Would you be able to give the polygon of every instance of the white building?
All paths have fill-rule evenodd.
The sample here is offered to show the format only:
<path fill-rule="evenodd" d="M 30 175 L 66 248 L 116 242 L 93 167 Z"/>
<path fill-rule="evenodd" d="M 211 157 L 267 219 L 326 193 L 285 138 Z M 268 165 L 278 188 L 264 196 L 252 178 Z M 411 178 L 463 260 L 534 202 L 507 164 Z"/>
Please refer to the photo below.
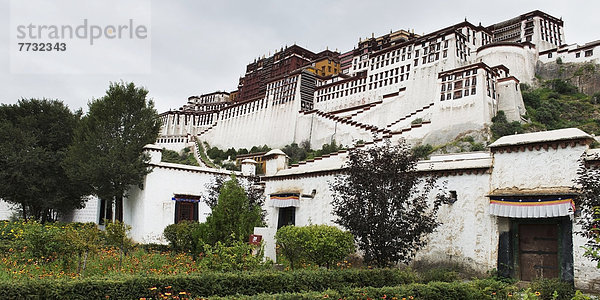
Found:
<path fill-rule="evenodd" d="M 599 152 L 587 148 L 594 138 L 578 129 L 559 130 L 509 136 L 501 138 L 489 146 L 491 151 L 433 156 L 430 160 L 418 162 L 418 170 L 425 173 L 434 173 L 439 176 L 438 182 L 446 182 L 446 187 L 457 201 L 440 209 L 439 220 L 442 224 L 430 237 L 427 246 L 417 253 L 416 261 L 459 263 L 482 273 L 495 269 L 506 275 L 527 281 L 540 277 L 548 278 L 557 277 L 567 281 L 574 281 L 579 289 L 600 289 L 600 274 L 592 261 L 584 257 L 581 247 L 585 242 L 577 233 L 577 212 L 574 202 L 573 182 L 583 154 Z M 264 175 L 267 213 L 267 228 L 256 228 L 255 233 L 263 235 L 266 256 L 275 259 L 275 245 L 274 236 L 277 229 L 288 224 L 303 226 L 311 224 L 334 224 L 335 217 L 332 213 L 330 182 L 338 175 L 347 159 L 347 151 L 337 153 Z"/>
<path fill-rule="evenodd" d="M 162 113 L 163 128 L 156 145 L 150 147 L 152 172 L 146 176 L 142 189 L 133 186 L 124 202 L 124 221 L 133 226 L 132 237 L 139 242 L 161 242 L 162 232 L 166 226 L 184 218 L 203 222 L 210 211 L 202 200 L 215 176 L 229 176 L 232 172 L 204 167 L 186 166 L 160 162 L 160 148 L 179 150 L 196 141 L 205 141 L 220 148 L 246 148 L 266 144 L 274 148 L 307 140 L 315 148 L 335 140 L 338 144 L 349 145 L 360 139 L 369 147 L 385 139 L 442 144 L 465 132 L 485 129 L 500 109 L 512 120 L 520 120 L 525 111 L 519 83 L 533 81 L 536 64 L 561 59 L 565 62 L 598 62 L 599 43 L 565 46 L 562 21 L 537 10 L 504 22 L 487 27 L 465 21 L 422 36 L 400 31 L 393 42 L 385 44 L 386 39 L 373 38 L 374 46 L 343 54 L 342 67 L 347 74 L 324 78 L 316 76 L 305 67 L 266 82 L 265 96 L 238 102 L 230 102 L 227 93 L 215 93 L 191 98 L 183 109 Z M 592 137 L 577 129 L 560 130 L 503 137 L 489 146 L 490 151 L 435 156 L 419 163 L 419 171 L 436 173 L 456 198 L 456 202 L 441 209 L 439 219 L 443 224 L 429 239 L 428 245 L 417 254 L 417 260 L 461 263 L 483 273 L 491 269 L 525 280 L 537 277 L 557 277 L 574 282 L 578 288 L 600 290 L 600 275 L 592 262 L 584 258 L 580 246 L 585 243 L 576 233 L 577 210 L 572 207 L 573 193 L 571 189 L 582 154 L 599 152 L 587 149 Z M 281 151 L 275 150 L 265 154 L 266 174 L 261 178 L 265 185 L 267 227 L 255 229 L 255 233 L 263 235 L 266 256 L 275 258 L 274 232 L 283 225 L 334 224 L 329 185 L 347 160 L 348 152 L 342 151 L 287 167 L 287 157 Z M 96 203 L 91 199 L 86 212 L 82 211 L 70 216 L 72 220 L 87 220 L 93 216 Z M 245 165 L 244 173 L 234 172 L 242 180 L 253 168 Z M 0 208 L 0 214 L 7 215 L 6 210 Z"/>
<path fill-rule="evenodd" d="M 163 131 L 158 143 L 189 139 L 191 135 L 220 148 L 247 148 L 261 144 L 277 147 L 308 140 L 315 149 L 334 139 L 340 144 L 351 145 L 357 140 L 370 141 L 380 137 L 403 138 L 412 143 L 429 142 L 443 143 L 452 140 L 465 131 L 485 129 L 499 110 L 504 110 L 509 120 L 520 120 L 525 110 L 518 84 L 534 82 L 536 65 L 562 56 L 564 61 L 597 61 L 596 43 L 579 46 L 566 46 L 562 20 L 536 10 L 490 26 L 474 25 L 467 20 L 422 36 L 401 30 L 380 37 L 361 40 L 355 49 L 340 56 L 343 72 L 333 77 L 316 76 L 305 67 L 267 82 L 264 96 L 243 102 L 233 103 L 204 112 L 198 117 L 196 111 L 188 109 L 163 114 Z M 424 120 L 419 126 L 411 126 L 414 119 Z"/>

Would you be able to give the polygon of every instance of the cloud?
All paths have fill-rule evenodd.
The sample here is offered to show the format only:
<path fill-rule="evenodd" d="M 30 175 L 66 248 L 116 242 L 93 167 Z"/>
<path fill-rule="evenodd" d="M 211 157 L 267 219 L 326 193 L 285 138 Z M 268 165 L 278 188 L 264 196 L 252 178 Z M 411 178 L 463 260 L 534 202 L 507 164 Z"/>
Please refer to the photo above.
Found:
<path fill-rule="evenodd" d="M 238 78 L 244 74 L 246 65 L 258 57 L 271 54 L 277 49 L 295 43 L 316 52 L 328 48 L 332 50 L 346 51 L 352 49 L 360 38 L 385 34 L 391 30 L 412 29 L 419 34 L 431 32 L 460 22 L 467 18 L 471 23 L 487 25 L 514 17 L 535 9 L 539 9 L 557 17 L 563 17 L 567 42 L 580 44 L 600 38 L 595 30 L 600 27 L 599 21 L 594 14 L 600 4 L 576 0 L 566 3 L 562 1 L 505 1 L 500 5 L 492 7 L 486 2 L 469 0 L 460 2 L 444 1 L 373 1 L 343 0 L 321 1 L 312 0 L 293 1 L 258 0 L 237 2 L 231 1 L 153 1 L 151 7 L 151 74 L 59 75 L 22 75 L 9 73 L 8 36 L 9 1 L 0 1 L 0 103 L 15 103 L 20 97 L 33 98 L 56 98 L 64 100 L 71 108 L 86 107 L 89 100 L 103 95 L 110 81 L 132 81 L 149 89 L 159 111 L 177 108 L 185 104 L 188 96 L 209 93 L 216 90 L 233 90 L 237 88 Z M 106 55 L 119 55 L 119 50 L 114 51 Z M 77 11 L 67 12 L 70 15 L 78 15 Z M 135 59 L 123 57 L 127 62 Z"/>

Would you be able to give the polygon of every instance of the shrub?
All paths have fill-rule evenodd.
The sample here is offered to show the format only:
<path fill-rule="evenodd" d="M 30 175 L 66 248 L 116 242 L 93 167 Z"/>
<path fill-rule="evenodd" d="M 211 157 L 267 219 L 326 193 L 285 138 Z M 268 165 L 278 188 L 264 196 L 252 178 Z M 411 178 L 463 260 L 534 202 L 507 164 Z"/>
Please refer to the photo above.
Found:
<path fill-rule="evenodd" d="M 532 291 L 540 293 L 539 298 L 543 300 L 562 299 L 571 299 L 575 295 L 575 291 L 572 283 L 565 282 L 558 279 L 540 279 L 532 282 L 529 287 Z M 554 296 L 556 293 L 557 297 Z"/>
<path fill-rule="evenodd" d="M 187 147 L 183 149 L 181 154 L 177 152 L 172 150 L 168 150 L 163 148 L 162 153 L 162 157 L 161 161 L 164 162 L 183 164 L 187 165 L 198 166 L 196 159 L 191 151 L 191 147 Z"/>
<path fill-rule="evenodd" d="M 418 118 L 411 121 L 412 126 L 413 125 L 415 125 L 422 124 L 423 123 L 423 119 L 422 118 Z"/>
<path fill-rule="evenodd" d="M 35 221 L 30 221 L 23 224 L 22 233 L 15 245 L 19 245 L 25 249 L 25 255 L 28 257 L 38 261 L 51 261 L 60 258 L 64 258 L 66 261 L 75 251 L 73 245 L 73 241 L 69 240 L 65 234 L 65 225 L 49 223 L 45 224 L 41 224 Z"/>
<path fill-rule="evenodd" d="M 284 227 L 279 228 L 275 236 L 277 243 L 277 247 L 282 256 L 286 258 L 289 261 L 291 269 L 295 269 L 299 264 L 304 257 L 305 259 L 304 249 L 304 245 L 307 238 L 304 236 L 305 232 L 298 229 L 301 227 L 291 226 L 284 226 Z"/>
<path fill-rule="evenodd" d="M 334 226 L 324 225 L 310 225 L 302 227 L 290 226 L 285 226 L 279 229 L 276 235 L 277 243 L 281 250 L 281 252 L 290 262 L 292 268 L 294 268 L 296 263 L 303 261 L 325 267 L 330 268 L 333 264 L 342 260 L 354 251 L 354 239 L 351 233 L 340 229 Z"/>
<path fill-rule="evenodd" d="M 201 266 L 210 270 L 223 271 L 244 271 L 268 268 L 271 264 L 270 261 L 263 262 L 263 255 L 262 251 L 258 251 L 257 247 L 241 241 L 236 241 L 231 244 L 233 245 L 228 246 L 220 242 L 218 242 L 213 246 L 204 243 L 203 252 L 203 256 L 200 262 Z"/>
<path fill-rule="evenodd" d="M 412 154 L 419 159 L 428 159 L 433 150 L 433 148 L 430 144 L 427 144 L 423 145 L 415 146 L 412 150 Z"/>
<path fill-rule="evenodd" d="M 522 95 L 524 103 L 526 107 L 530 107 L 535 109 L 539 107 L 541 103 L 541 101 L 540 94 L 533 91 L 530 91 L 522 89 Z"/>
<path fill-rule="evenodd" d="M 437 282 L 428 284 L 413 284 L 397 286 L 379 287 L 346 288 L 338 289 L 328 289 L 321 291 L 315 291 L 291 293 L 265 294 L 267 293 L 251 295 L 239 295 L 223 297 L 211 297 L 211 299 L 317 299 L 321 298 L 342 299 L 423 299 L 427 300 L 450 299 L 470 299 L 474 300 L 487 299 L 511 299 L 515 293 L 512 286 L 499 286 L 497 290 L 490 286 L 481 286 L 489 282 L 477 282 L 478 286 L 470 282 L 455 282 L 451 283 Z M 481 290 L 477 289 L 480 286 L 485 288 Z"/>
<path fill-rule="evenodd" d="M 123 260 L 123 256 L 128 254 L 130 250 L 134 249 L 134 243 L 132 239 L 128 237 L 128 234 L 131 229 L 131 226 L 117 220 L 113 222 L 106 219 L 106 226 L 103 232 L 103 237 L 106 246 L 115 248 L 119 249 L 120 254 L 119 267 L 121 266 Z"/>
<path fill-rule="evenodd" d="M 566 94 L 564 95 L 574 94 L 578 92 L 578 88 L 575 86 L 566 81 L 559 79 L 554 79 L 547 82 L 547 84 L 549 84 L 554 91 L 560 94 Z"/>
<path fill-rule="evenodd" d="M 197 297 L 220 296 L 234 295 L 236 299 L 243 295 L 291 293 L 305 293 L 311 291 L 320 292 L 328 289 L 343 290 L 351 288 L 366 287 L 380 288 L 384 286 L 409 284 L 417 281 L 414 273 L 396 269 L 382 269 L 364 270 L 349 269 L 345 270 L 320 270 L 285 272 L 269 272 L 265 271 L 253 272 L 206 272 L 198 275 L 154 276 L 123 276 L 115 278 L 59 280 L 13 281 L 0 281 L 0 287 L 2 299 L 135 299 L 152 297 L 153 293 L 150 288 L 154 288 L 163 290 L 168 287 L 175 291 L 183 291 Z M 435 287 L 435 289 L 445 289 L 443 287 Z"/>
<path fill-rule="evenodd" d="M 456 281 L 460 278 L 458 272 L 450 268 L 432 268 L 423 272 L 419 274 L 422 282 L 431 282 L 435 281 L 442 282 L 451 282 Z"/>
<path fill-rule="evenodd" d="M 471 145 L 471 149 L 469 150 L 474 151 L 483 151 L 485 150 L 485 146 L 481 143 L 472 143 Z"/>
<path fill-rule="evenodd" d="M 169 225 L 163 230 L 163 235 L 168 242 L 171 249 L 176 252 L 189 253 L 195 256 L 202 251 L 203 244 L 206 239 L 206 223 L 201 223 L 193 221 L 183 221 L 179 223 Z"/>

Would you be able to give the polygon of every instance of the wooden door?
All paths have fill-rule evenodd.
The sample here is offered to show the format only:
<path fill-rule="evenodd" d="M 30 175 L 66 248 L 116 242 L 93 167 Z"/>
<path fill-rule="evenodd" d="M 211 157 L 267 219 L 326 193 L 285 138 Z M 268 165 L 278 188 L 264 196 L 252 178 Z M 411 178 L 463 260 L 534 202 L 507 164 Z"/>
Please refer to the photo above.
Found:
<path fill-rule="evenodd" d="M 558 235 L 559 229 L 557 224 L 519 224 L 519 253 L 520 279 L 524 281 L 531 281 L 537 278 L 558 278 L 559 274 L 558 247 Z"/>

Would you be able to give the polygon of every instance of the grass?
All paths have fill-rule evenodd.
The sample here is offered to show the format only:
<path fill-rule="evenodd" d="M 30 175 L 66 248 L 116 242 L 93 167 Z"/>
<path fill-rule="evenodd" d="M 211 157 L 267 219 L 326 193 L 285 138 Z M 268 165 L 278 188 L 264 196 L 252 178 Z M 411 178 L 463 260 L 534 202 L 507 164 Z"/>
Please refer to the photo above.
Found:
<path fill-rule="evenodd" d="M 145 276 L 152 275 L 163 275 L 196 274 L 201 272 L 198 263 L 192 260 L 191 256 L 185 254 L 148 252 L 140 248 L 121 259 L 119 251 L 115 249 L 102 249 L 97 253 L 90 256 L 85 271 L 81 274 L 77 274 L 77 267 L 74 263 L 70 265 L 63 260 L 59 259 L 54 260 L 48 259 L 43 260 L 27 258 L 18 250 L 13 250 L 0 256 L 0 281 L 9 281 L 47 279 L 63 279 L 84 277 L 107 278 L 119 277 L 125 275 Z"/>
<path fill-rule="evenodd" d="M 197 144 L 199 154 L 201 159 L 202 159 L 203 163 L 212 168 L 217 168 L 217 166 L 207 157 L 206 152 L 204 148 L 202 143 L 198 141 L 196 141 L 196 146 Z"/>

